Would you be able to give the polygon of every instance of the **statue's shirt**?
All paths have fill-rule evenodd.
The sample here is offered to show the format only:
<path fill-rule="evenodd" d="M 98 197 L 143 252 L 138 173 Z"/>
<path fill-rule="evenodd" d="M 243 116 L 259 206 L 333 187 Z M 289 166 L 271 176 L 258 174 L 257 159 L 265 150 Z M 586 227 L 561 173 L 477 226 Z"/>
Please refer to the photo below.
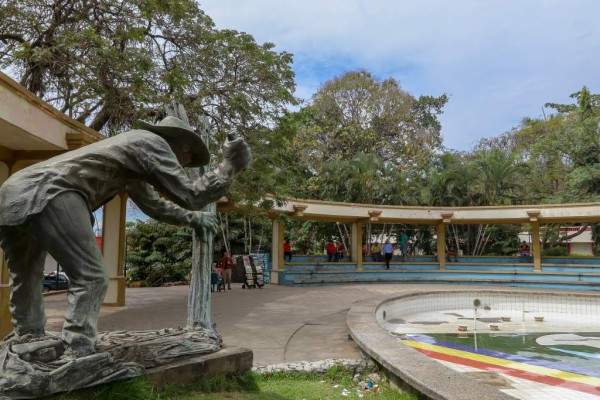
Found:
<path fill-rule="evenodd" d="M 171 210 L 171 214 L 184 212 L 179 207 L 188 210 L 199 210 L 207 204 L 215 201 L 222 197 L 231 184 L 231 179 L 218 171 L 206 173 L 196 180 L 190 180 L 168 144 L 163 138 L 151 132 L 143 130 L 132 130 L 97 142 L 33 165 L 17 172 L 8 178 L 0 187 L 0 225 L 20 225 L 30 216 L 40 213 L 52 199 L 64 192 L 77 192 L 85 199 L 90 211 L 97 209 L 118 193 L 128 191 L 133 200 L 137 203 L 136 198 L 145 204 L 145 211 L 154 211 L 159 212 L 158 208 Z M 148 184 L 178 206 L 162 200 Z"/>

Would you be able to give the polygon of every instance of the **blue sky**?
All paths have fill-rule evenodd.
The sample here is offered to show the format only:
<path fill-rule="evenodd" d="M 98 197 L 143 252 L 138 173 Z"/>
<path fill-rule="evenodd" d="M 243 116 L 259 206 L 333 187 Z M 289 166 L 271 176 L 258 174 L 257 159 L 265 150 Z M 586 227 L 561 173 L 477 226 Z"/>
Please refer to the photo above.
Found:
<path fill-rule="evenodd" d="M 215 21 L 217 27 L 237 30 L 252 34 L 258 42 L 273 42 L 277 50 L 293 53 L 298 96 L 307 100 L 326 81 L 347 71 L 363 67 L 379 78 L 395 77 L 403 88 L 415 96 L 448 94 L 450 99 L 441 118 L 444 145 L 452 149 L 469 150 L 479 138 L 496 136 L 518 125 L 522 118 L 542 116 L 542 106 L 548 102 L 571 102 L 568 96 L 586 84 L 594 94 L 600 92 L 600 1 L 593 0 L 285 0 L 199 0 L 201 8 Z"/>

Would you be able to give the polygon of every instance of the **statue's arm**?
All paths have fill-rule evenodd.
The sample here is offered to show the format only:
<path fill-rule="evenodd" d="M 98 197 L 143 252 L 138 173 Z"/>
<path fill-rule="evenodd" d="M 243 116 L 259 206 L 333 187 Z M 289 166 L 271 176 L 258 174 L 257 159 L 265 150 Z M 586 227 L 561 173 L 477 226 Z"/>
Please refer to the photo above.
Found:
<path fill-rule="evenodd" d="M 127 193 L 129 197 L 140 209 L 144 213 L 154 219 L 171 224 L 185 224 L 189 225 L 192 221 L 192 213 L 163 198 L 148 184 L 144 182 L 139 181 L 127 185 Z"/>
<path fill-rule="evenodd" d="M 205 227 L 207 215 L 211 213 L 187 210 L 163 198 L 156 192 L 152 186 L 142 181 L 138 181 L 127 185 L 127 191 L 128 195 L 139 208 L 143 212 L 150 217 L 163 222 L 176 225 L 189 225 L 195 227 Z"/>
<path fill-rule="evenodd" d="M 147 176 L 146 180 L 161 193 L 174 203 L 185 209 L 194 210 L 200 210 L 205 206 L 220 199 L 227 191 L 231 185 L 235 174 L 246 167 L 250 161 L 251 155 L 247 145 L 241 138 L 225 143 L 223 150 L 223 162 L 212 171 L 204 174 L 195 181 L 189 178 L 166 143 L 155 142 L 155 146 L 144 153 L 146 156 L 143 161 Z"/>

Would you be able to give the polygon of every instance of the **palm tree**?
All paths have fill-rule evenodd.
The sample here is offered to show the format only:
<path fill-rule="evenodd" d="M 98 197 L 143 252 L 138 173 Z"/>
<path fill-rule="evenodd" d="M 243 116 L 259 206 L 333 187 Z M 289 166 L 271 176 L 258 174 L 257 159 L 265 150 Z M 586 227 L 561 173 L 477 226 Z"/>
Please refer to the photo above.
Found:
<path fill-rule="evenodd" d="M 474 154 L 474 158 L 471 164 L 472 168 L 479 174 L 478 178 L 474 183 L 473 187 L 486 203 L 481 205 L 506 205 L 522 203 L 525 195 L 528 167 L 525 163 L 520 161 L 514 156 L 496 148 L 489 150 L 479 151 Z"/>

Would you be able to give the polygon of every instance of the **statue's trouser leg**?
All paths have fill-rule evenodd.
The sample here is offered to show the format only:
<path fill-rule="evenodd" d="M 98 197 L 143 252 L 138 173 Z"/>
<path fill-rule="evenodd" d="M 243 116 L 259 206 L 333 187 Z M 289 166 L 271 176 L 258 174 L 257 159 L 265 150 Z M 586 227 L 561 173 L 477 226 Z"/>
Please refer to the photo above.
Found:
<path fill-rule="evenodd" d="M 32 236 L 21 226 L 2 226 L 0 230 L 0 243 L 4 250 L 6 259 L 8 263 L 10 285 L 12 289 L 9 306 L 12 316 L 12 323 L 18 335 L 32 334 L 38 336 L 43 335 L 46 321 L 43 304 L 42 285 L 46 253 L 40 246 L 37 240 Z"/>
<path fill-rule="evenodd" d="M 92 228 L 90 216 L 87 206 L 82 197 L 76 193 L 70 192 L 58 196 L 49 203 L 41 214 L 34 219 L 40 241 L 50 254 L 56 259 L 70 280 L 67 297 L 68 307 L 63 328 L 63 338 L 78 355 L 83 356 L 94 352 L 97 330 L 97 322 L 101 304 L 104 299 L 108 285 L 108 277 L 103 267 L 102 256 L 97 244 Z"/>

